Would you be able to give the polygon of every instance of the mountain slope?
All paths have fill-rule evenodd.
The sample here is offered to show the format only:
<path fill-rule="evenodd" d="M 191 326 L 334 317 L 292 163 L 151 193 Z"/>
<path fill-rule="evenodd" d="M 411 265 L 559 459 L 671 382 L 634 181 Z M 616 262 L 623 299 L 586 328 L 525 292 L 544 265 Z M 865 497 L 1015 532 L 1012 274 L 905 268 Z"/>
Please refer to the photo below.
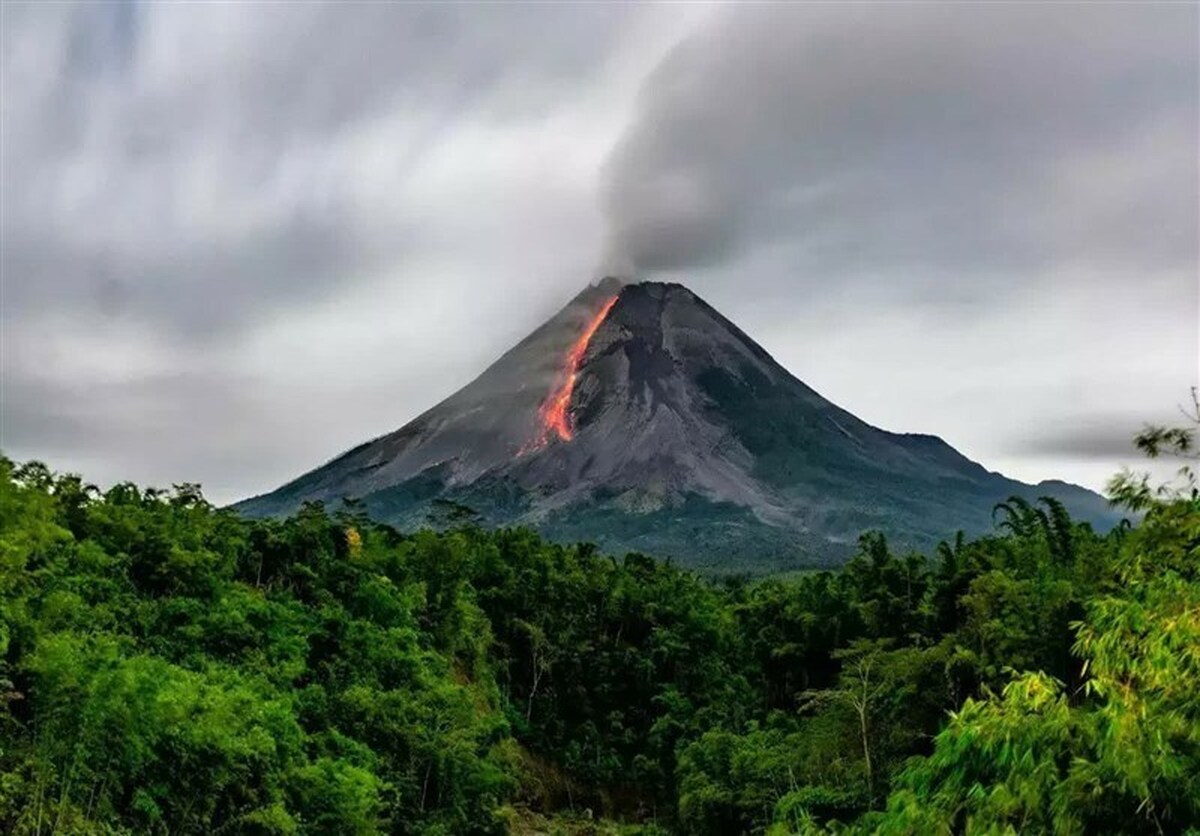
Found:
<path fill-rule="evenodd" d="M 1063 482 L 1029 486 L 987 471 L 934 436 L 891 433 L 871 426 L 826 400 L 789 373 L 738 328 L 683 286 L 649 282 L 624 286 L 607 279 L 584 292 L 464 388 L 397 431 L 368 442 L 271 493 L 238 504 L 244 514 L 269 515 L 292 512 L 304 501 L 360 497 L 376 517 L 404 525 L 421 524 L 438 501 L 467 504 L 492 524 L 529 523 L 554 538 L 592 540 L 610 551 L 641 550 L 718 570 L 765 570 L 836 562 L 848 554 L 861 531 L 879 528 L 903 546 L 926 547 L 961 528 L 971 533 L 988 529 L 994 504 L 1012 495 L 1056 495 L 1078 517 L 1104 526 L 1115 520 L 1101 496 Z"/>

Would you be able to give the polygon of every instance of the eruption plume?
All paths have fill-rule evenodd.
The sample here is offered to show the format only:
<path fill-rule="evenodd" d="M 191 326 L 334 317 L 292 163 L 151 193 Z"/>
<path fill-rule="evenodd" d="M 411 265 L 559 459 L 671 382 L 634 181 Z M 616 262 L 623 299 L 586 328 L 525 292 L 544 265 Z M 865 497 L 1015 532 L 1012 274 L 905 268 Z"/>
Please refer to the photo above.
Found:
<path fill-rule="evenodd" d="M 588 323 L 582 334 L 572 345 L 567 354 L 559 382 L 540 406 L 538 412 L 539 427 L 537 437 L 521 451 L 528 452 L 542 448 L 556 435 L 563 441 L 570 441 L 573 437 L 569 409 L 577 377 L 579 365 L 592 338 L 618 299 L 615 295 L 608 298 Z"/>

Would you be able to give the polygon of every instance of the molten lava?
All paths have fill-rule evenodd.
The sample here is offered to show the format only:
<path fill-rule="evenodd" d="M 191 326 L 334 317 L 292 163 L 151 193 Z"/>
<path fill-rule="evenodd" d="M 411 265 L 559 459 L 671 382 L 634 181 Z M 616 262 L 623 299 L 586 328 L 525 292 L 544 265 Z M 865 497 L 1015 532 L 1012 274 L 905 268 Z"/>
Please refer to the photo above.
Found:
<path fill-rule="evenodd" d="M 592 338 L 616 302 L 617 295 L 607 300 L 598 312 L 589 322 L 585 330 L 568 351 L 559 384 L 539 407 L 538 414 L 540 425 L 538 435 L 528 449 L 538 449 L 546 445 L 551 437 L 556 434 L 562 441 L 570 441 L 573 436 L 569 413 L 569 409 L 577 377 L 579 366 Z"/>

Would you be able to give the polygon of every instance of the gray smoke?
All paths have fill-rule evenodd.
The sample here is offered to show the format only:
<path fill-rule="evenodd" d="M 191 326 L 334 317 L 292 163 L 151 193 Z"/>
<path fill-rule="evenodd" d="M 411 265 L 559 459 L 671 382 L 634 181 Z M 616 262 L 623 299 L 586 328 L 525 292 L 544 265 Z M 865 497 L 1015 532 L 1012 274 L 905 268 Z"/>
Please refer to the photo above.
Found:
<path fill-rule="evenodd" d="M 644 84 L 633 121 L 609 160 L 602 194 L 608 227 L 607 266 L 619 272 L 691 271 L 725 263 L 751 249 L 780 245 L 794 251 L 794 267 L 826 277 L 912 270 L 937 273 L 1037 270 L 1080 258 L 1124 270 L 1192 264 L 1196 250 L 1196 170 L 1197 7 L 1193 5 L 1079 4 L 768 4 L 723 8 L 704 28 L 678 46 Z"/>

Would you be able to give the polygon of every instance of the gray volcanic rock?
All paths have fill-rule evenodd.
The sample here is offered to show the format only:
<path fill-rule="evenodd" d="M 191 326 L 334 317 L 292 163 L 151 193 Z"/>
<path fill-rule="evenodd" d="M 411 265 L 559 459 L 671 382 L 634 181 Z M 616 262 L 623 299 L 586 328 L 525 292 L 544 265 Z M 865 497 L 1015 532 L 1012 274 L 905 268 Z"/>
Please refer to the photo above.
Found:
<path fill-rule="evenodd" d="M 1077 518 L 1108 528 L 1118 519 L 1101 496 L 1061 481 L 1032 486 L 987 471 L 934 436 L 891 433 L 871 426 L 824 399 L 776 363 L 758 344 L 680 284 L 646 283 L 624 285 L 609 279 L 590 287 L 463 389 L 397 431 L 368 442 L 274 491 L 236 505 L 245 514 L 263 516 L 290 513 L 306 501 L 360 498 L 375 518 L 405 526 L 422 525 L 439 500 L 470 506 L 489 524 L 528 524 L 557 539 L 593 541 L 608 551 L 640 550 L 716 571 L 767 571 L 837 563 L 849 555 L 860 533 L 877 528 L 902 547 L 926 548 L 961 529 L 973 534 L 990 528 L 992 506 L 1011 495 L 1058 497 Z M 562 381 L 567 354 L 608 299 L 618 299 L 585 348 L 569 403 L 570 441 L 544 432 L 539 407 Z"/>

